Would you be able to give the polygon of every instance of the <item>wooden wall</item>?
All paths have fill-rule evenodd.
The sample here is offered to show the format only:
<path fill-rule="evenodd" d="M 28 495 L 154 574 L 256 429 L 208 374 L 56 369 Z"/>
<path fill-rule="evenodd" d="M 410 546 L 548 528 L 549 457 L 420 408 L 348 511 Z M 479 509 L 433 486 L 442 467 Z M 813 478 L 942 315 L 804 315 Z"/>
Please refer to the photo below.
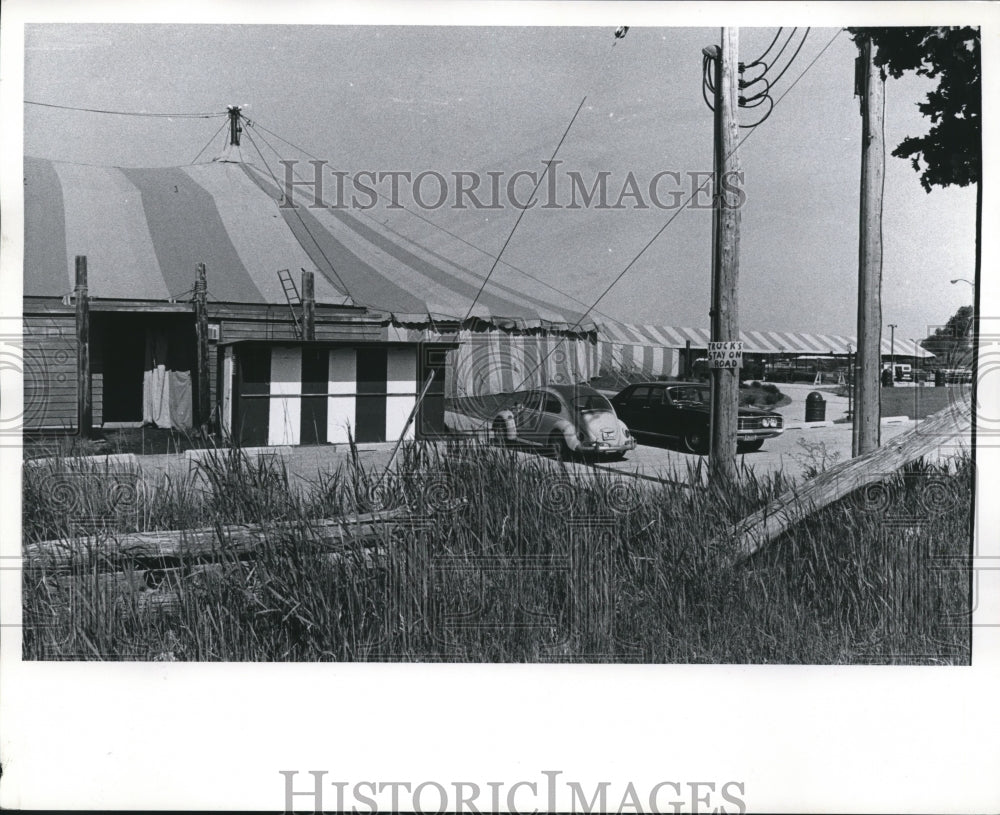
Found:
<path fill-rule="evenodd" d="M 23 342 L 25 402 L 24 430 L 75 430 L 77 425 L 75 308 L 59 299 L 26 297 L 24 301 Z M 296 339 L 296 332 L 288 305 L 218 304 L 208 303 L 209 322 L 220 324 L 222 340 L 255 339 Z M 380 340 L 384 315 L 358 308 L 316 306 L 316 340 Z M 190 313 L 194 333 L 194 313 L 191 303 L 164 303 L 91 300 L 92 315 L 110 311 L 136 313 Z M 103 375 L 100 343 L 93 342 L 91 350 L 93 415 L 94 425 L 99 428 L 103 421 Z M 210 404 L 216 405 L 219 358 L 216 343 L 210 343 Z M 146 342 L 144 337 L 122 337 L 122 342 Z"/>

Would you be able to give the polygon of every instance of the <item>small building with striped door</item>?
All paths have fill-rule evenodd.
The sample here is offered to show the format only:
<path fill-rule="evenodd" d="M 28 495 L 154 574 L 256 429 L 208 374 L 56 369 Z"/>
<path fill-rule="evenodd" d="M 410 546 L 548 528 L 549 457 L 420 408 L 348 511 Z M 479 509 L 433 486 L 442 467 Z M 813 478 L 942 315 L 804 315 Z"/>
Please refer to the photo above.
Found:
<path fill-rule="evenodd" d="M 346 443 L 352 438 L 360 443 L 429 438 L 444 433 L 444 398 L 446 353 L 457 346 L 451 342 L 347 342 L 247 340 L 220 344 L 219 387 L 222 431 L 236 442 L 244 446 Z"/>

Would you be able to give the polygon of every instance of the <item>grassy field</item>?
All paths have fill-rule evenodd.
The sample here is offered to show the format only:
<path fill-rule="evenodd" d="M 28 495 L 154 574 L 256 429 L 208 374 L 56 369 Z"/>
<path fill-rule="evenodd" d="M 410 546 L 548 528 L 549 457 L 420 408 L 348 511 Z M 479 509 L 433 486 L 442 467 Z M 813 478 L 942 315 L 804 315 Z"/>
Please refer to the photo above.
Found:
<path fill-rule="evenodd" d="M 967 388 L 922 386 L 924 387 L 899 387 L 881 388 L 881 416 L 907 416 L 912 419 L 922 419 L 947 407 L 963 393 L 967 393 Z"/>
<path fill-rule="evenodd" d="M 261 462 L 227 451 L 185 480 L 139 484 L 127 497 L 99 470 L 68 477 L 62 464 L 25 470 L 23 523 L 25 544 L 79 534 L 81 518 L 96 519 L 99 530 L 144 531 L 261 523 L 267 533 L 252 559 L 229 556 L 221 545 L 210 568 L 138 561 L 131 567 L 139 585 L 174 585 L 177 602 L 161 606 L 141 602 L 145 592 L 108 577 L 110 567 L 97 552 L 68 569 L 45 563 L 26 566 L 23 575 L 24 655 L 25 659 L 293 661 L 367 660 L 528 662 L 532 661 L 727 663 L 969 663 L 970 461 L 959 461 L 955 472 L 918 467 L 877 489 L 853 495 L 823 510 L 745 564 L 734 567 L 726 526 L 757 509 L 786 486 L 780 475 L 761 481 L 745 474 L 738 487 L 726 490 L 688 490 L 606 474 L 580 477 L 552 462 L 466 442 L 440 447 L 406 446 L 398 474 L 379 485 L 354 461 L 301 491 L 292 488 L 279 462 Z M 318 520 L 380 507 L 408 507 L 420 521 L 385 532 L 374 550 L 350 545 L 334 560 L 304 533 Z"/>

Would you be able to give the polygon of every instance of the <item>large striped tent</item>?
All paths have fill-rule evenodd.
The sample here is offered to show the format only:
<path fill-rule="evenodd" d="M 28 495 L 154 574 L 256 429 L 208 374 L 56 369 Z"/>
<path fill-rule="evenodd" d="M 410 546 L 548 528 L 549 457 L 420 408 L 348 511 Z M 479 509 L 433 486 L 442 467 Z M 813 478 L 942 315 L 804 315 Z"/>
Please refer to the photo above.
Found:
<path fill-rule="evenodd" d="M 602 373 L 627 372 L 650 376 L 668 375 L 677 377 L 681 367 L 680 360 L 688 341 L 691 348 L 704 354 L 710 338 L 709 329 L 629 324 L 607 321 L 600 324 L 598 349 L 599 359 L 598 365 Z M 744 330 L 740 332 L 745 354 L 843 356 L 857 349 L 856 338 L 852 336 L 810 333 Z M 922 348 L 906 348 L 898 344 L 893 350 L 890 337 L 882 337 L 881 350 L 884 357 L 893 354 L 928 358 L 934 355 Z"/>
<path fill-rule="evenodd" d="M 25 297 L 63 298 L 73 290 L 74 256 L 87 255 L 91 298 L 168 302 L 190 299 L 195 264 L 207 265 L 209 302 L 228 304 L 287 304 L 277 271 L 288 268 L 296 278 L 301 268 L 316 271 L 316 304 L 359 306 L 382 315 L 383 340 L 458 334 L 464 343 L 452 362 L 452 393 L 459 394 L 487 387 L 528 386 L 552 379 L 586 378 L 597 375 L 596 325 L 583 317 L 585 308 L 530 275 L 503 264 L 479 292 L 495 260 L 486 252 L 408 212 L 395 212 L 390 222 L 358 209 L 315 207 L 315 188 L 297 183 L 289 195 L 267 168 L 240 160 L 235 152 L 215 161 L 180 167 L 137 169 L 84 165 L 25 157 Z"/>

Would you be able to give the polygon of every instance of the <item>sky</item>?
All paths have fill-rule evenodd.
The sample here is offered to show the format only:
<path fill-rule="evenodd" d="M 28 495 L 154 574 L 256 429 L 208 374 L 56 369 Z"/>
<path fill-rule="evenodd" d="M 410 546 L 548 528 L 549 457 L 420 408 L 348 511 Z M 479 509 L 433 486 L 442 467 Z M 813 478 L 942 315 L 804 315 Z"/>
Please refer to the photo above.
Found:
<path fill-rule="evenodd" d="M 712 170 L 712 116 L 701 96 L 701 50 L 719 39 L 719 29 L 633 27 L 618 41 L 612 27 L 140 25 L 27 25 L 25 47 L 25 100 L 65 106 L 147 112 L 220 114 L 212 118 L 126 117 L 25 105 L 24 154 L 65 161 L 128 167 L 175 166 L 210 160 L 222 150 L 225 134 L 217 134 L 227 104 L 240 104 L 284 159 L 306 159 L 290 143 L 346 172 L 437 171 L 451 180 L 453 172 L 503 173 L 505 181 L 518 170 L 541 171 L 566 133 L 556 156 L 557 201 L 569 203 L 570 171 L 590 183 L 604 171 L 612 204 L 632 172 L 643 192 L 657 172 L 680 173 L 664 178 L 660 200 L 669 202 L 671 188 L 691 193 L 690 174 Z M 855 334 L 861 120 L 853 88 L 855 47 L 846 31 L 811 29 L 802 50 L 771 92 L 778 104 L 759 128 L 741 130 L 740 163 L 745 174 L 740 247 L 740 323 L 748 329 Z M 656 207 L 644 191 L 644 210 L 633 195 L 621 209 L 588 207 L 527 210 L 511 237 L 520 209 L 423 209 L 420 214 L 494 254 L 510 239 L 502 257 L 574 297 L 592 303 L 628 267 L 594 311 L 624 322 L 707 327 L 711 262 L 710 210 Z M 973 299 L 971 286 L 949 280 L 974 277 L 975 188 L 944 188 L 925 193 L 908 161 L 887 156 L 884 203 L 883 324 L 895 323 L 898 348 L 927 333 Z M 930 125 L 916 109 L 932 83 L 911 76 L 886 83 L 885 131 L 888 152 L 906 136 L 923 134 Z M 747 63 L 766 50 L 776 28 L 741 28 L 739 57 Z M 390 225 L 414 216 L 380 205 L 376 215 Z M 492 279 L 516 286 L 519 274 L 501 266 Z M 258 142 L 275 173 L 277 156 Z M 244 139 L 244 156 L 263 164 Z M 532 183 L 522 179 L 517 195 L 526 197 Z M 638 260 L 635 255 L 673 218 Z M 758 117 L 744 110 L 740 121 L 751 125 Z"/>

